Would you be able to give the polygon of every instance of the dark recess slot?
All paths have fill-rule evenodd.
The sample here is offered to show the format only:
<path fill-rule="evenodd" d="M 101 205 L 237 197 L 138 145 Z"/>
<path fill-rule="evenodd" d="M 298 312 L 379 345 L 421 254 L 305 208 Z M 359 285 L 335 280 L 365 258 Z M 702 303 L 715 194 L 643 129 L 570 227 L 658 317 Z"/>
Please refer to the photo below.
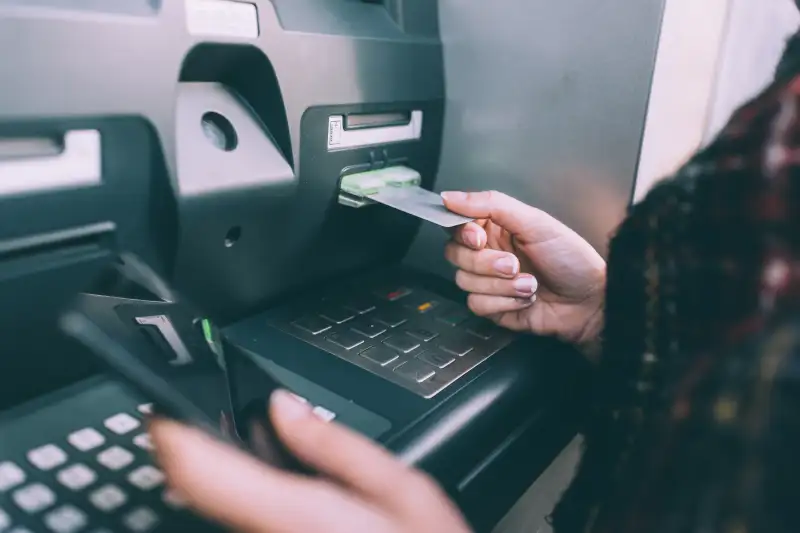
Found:
<path fill-rule="evenodd" d="M 272 136 L 279 150 L 289 164 L 294 168 L 287 117 L 278 81 L 271 63 L 267 57 L 258 49 L 250 46 L 215 44 L 201 44 L 194 48 L 185 59 L 180 76 L 180 82 L 195 82 L 222 83 L 239 95 L 246 104 L 250 106 Z"/>

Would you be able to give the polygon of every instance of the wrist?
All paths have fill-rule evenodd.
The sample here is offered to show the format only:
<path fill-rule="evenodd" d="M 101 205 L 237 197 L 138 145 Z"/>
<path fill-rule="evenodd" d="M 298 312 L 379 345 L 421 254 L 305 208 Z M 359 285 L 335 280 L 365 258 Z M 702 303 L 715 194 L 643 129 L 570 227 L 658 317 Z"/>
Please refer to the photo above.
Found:
<path fill-rule="evenodd" d="M 605 263 L 598 274 L 598 279 L 593 291 L 590 292 L 591 296 L 587 302 L 587 308 L 589 312 L 588 318 L 584 321 L 584 326 L 578 337 L 577 344 L 579 348 L 589 360 L 595 363 L 599 362 L 601 356 L 602 344 L 602 334 L 604 326 L 605 316 L 606 278 Z"/>
<path fill-rule="evenodd" d="M 584 329 L 578 339 L 577 343 L 578 347 L 590 361 L 597 363 L 600 360 L 602 347 L 602 334 L 604 319 L 603 305 L 600 303 L 595 311 L 589 318 Z"/>

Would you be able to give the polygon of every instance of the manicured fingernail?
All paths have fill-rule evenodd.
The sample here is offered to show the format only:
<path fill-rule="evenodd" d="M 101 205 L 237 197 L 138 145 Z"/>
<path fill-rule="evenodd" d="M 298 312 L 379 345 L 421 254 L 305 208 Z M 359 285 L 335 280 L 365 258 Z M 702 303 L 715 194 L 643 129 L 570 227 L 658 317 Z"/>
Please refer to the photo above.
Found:
<path fill-rule="evenodd" d="M 311 412 L 309 406 L 296 399 L 296 397 L 287 391 L 278 389 L 272 393 L 270 400 L 271 404 L 278 414 L 285 419 L 289 420 L 302 418 L 306 416 Z"/>
<path fill-rule="evenodd" d="M 529 297 L 533 295 L 538 287 L 537 280 L 533 276 L 525 275 L 518 278 L 513 282 L 513 286 L 519 295 Z"/>
<path fill-rule="evenodd" d="M 466 196 L 466 194 L 462 192 L 452 191 L 446 191 L 441 193 L 441 197 L 446 201 L 455 201 L 464 199 Z"/>
<path fill-rule="evenodd" d="M 475 249 L 480 249 L 481 245 L 481 236 L 477 232 L 472 231 L 464 233 L 464 239 L 467 245 Z"/>
<path fill-rule="evenodd" d="M 494 264 L 494 268 L 498 273 L 511 276 L 517 274 L 519 269 L 519 263 L 516 257 L 510 256 L 506 256 L 497 260 Z"/>

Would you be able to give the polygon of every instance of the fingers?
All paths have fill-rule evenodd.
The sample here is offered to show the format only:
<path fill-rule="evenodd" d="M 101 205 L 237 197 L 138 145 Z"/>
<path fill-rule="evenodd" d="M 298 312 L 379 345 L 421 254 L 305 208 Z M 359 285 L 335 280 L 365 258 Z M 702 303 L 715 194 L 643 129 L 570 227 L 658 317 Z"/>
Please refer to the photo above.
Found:
<path fill-rule="evenodd" d="M 383 507 L 396 508 L 404 505 L 404 498 L 422 492 L 430 494 L 432 489 L 424 478 L 397 460 L 385 450 L 363 437 L 339 425 L 325 422 L 313 415 L 309 409 L 284 391 L 276 391 L 271 398 L 270 406 L 271 418 L 280 437 L 289 449 L 306 464 L 355 490 L 363 496 Z"/>
<path fill-rule="evenodd" d="M 159 461 L 171 484 L 187 501 L 189 505 L 208 517 L 238 531 L 255 532 L 280 531 L 367 531 L 376 525 L 378 517 L 365 512 L 359 503 L 331 485 L 272 469 L 250 456 L 210 437 L 199 431 L 171 421 L 157 420 L 152 423 L 151 428 Z M 341 521 L 341 516 L 346 516 L 353 521 Z M 309 502 L 313 502 L 313 512 L 309 512 Z"/>
<path fill-rule="evenodd" d="M 526 298 L 530 299 L 536 292 L 538 288 L 538 282 L 531 274 L 521 274 L 513 279 L 505 279 L 489 276 L 481 276 L 460 269 L 456 274 L 455 280 L 457 285 L 466 292 L 478 294 L 513 297 L 518 298 Z"/>
<path fill-rule="evenodd" d="M 454 241 L 458 243 L 474 250 L 479 250 L 486 246 L 488 239 L 486 232 L 483 226 L 475 222 L 470 222 L 456 228 L 452 231 L 452 237 Z"/>
<path fill-rule="evenodd" d="M 529 308 L 536 301 L 536 296 L 525 298 L 517 298 L 479 294 L 470 294 L 468 297 L 468 306 L 475 315 L 486 317 L 493 315 L 520 311 Z"/>
<path fill-rule="evenodd" d="M 536 238 L 547 239 L 551 233 L 565 230 L 562 224 L 548 214 L 504 194 L 494 191 L 489 191 L 469 193 L 452 191 L 441 193 L 444 204 L 449 210 L 462 215 L 479 219 L 489 219 L 517 236 L 526 237 L 530 236 L 532 232 L 537 233 Z"/>
<path fill-rule="evenodd" d="M 445 257 L 452 264 L 462 270 L 484 276 L 497 276 L 509 279 L 516 277 L 520 271 L 520 262 L 514 254 L 502 251 L 489 249 L 475 250 L 450 241 L 445 248 Z"/>

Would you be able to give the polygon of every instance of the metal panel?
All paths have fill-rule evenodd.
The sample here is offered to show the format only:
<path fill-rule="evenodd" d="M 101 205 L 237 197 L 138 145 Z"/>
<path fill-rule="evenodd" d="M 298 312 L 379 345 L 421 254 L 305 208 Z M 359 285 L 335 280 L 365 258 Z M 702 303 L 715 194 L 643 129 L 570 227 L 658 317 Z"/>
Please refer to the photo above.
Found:
<path fill-rule="evenodd" d="M 447 96 L 445 130 L 437 190 L 479 190 L 491 188 L 511 194 L 560 218 L 604 253 L 608 234 L 623 217 L 631 196 L 651 82 L 664 0 L 610 0 L 602 3 L 590 0 L 440 0 L 440 27 L 444 49 Z M 442 258 L 443 232 L 436 227 L 423 227 L 408 255 L 407 262 L 449 276 L 450 270 Z"/>

